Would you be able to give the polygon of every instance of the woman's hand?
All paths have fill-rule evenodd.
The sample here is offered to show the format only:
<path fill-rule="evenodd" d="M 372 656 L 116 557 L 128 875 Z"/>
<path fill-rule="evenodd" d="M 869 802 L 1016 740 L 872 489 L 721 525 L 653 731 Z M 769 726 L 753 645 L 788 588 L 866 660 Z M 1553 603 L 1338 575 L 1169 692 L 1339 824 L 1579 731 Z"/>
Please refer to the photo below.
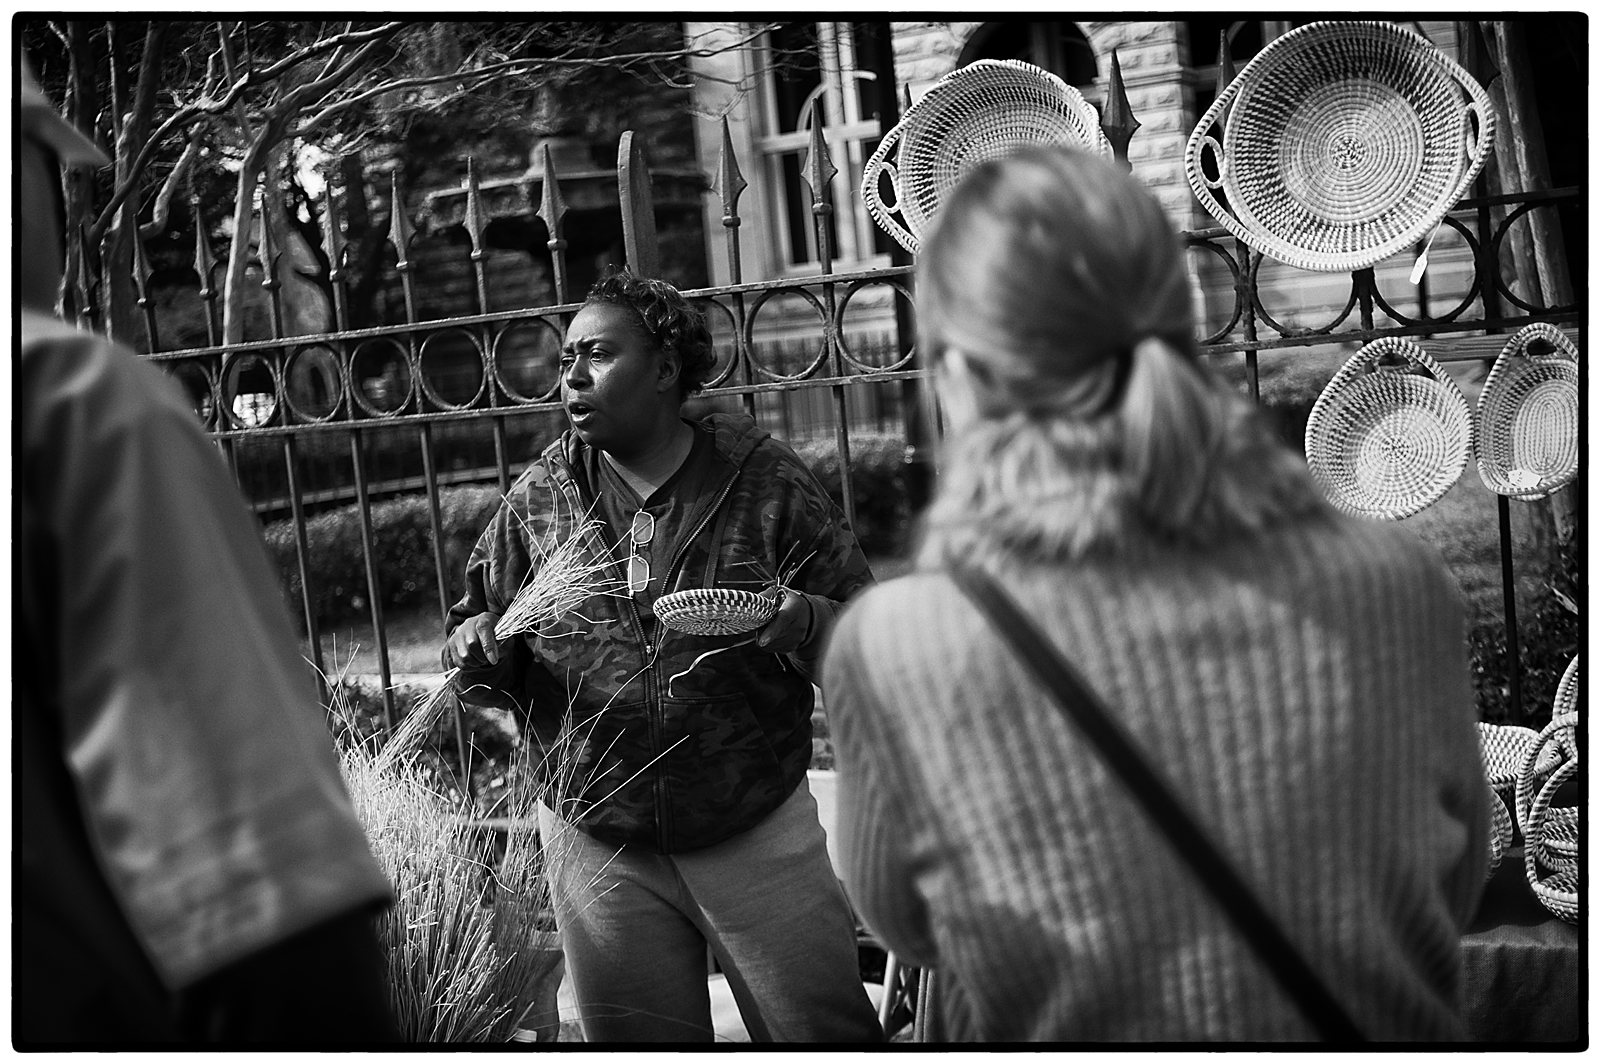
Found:
<path fill-rule="evenodd" d="M 776 615 L 757 634 L 757 645 L 773 653 L 780 654 L 792 653 L 800 649 L 809 639 L 813 626 L 813 607 L 804 594 L 785 589 L 783 593 L 784 599 Z"/>
<path fill-rule="evenodd" d="M 445 646 L 453 668 L 480 666 L 498 663 L 507 641 L 498 640 L 493 633 L 501 615 L 491 612 L 483 612 L 462 623 L 451 635 Z"/>

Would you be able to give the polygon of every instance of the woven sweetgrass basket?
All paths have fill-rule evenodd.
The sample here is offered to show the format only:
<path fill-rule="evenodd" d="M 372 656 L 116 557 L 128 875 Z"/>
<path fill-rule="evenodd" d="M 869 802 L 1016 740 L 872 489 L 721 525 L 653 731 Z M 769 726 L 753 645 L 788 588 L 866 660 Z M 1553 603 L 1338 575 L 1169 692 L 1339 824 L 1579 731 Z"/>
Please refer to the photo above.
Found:
<path fill-rule="evenodd" d="M 1580 691 L 1580 654 L 1574 656 L 1564 671 L 1553 699 L 1552 716 L 1578 712 L 1578 703 Z"/>
<path fill-rule="evenodd" d="M 1491 97 L 1457 64 L 1417 34 L 1386 22 L 1311 23 L 1273 41 L 1245 66 L 1200 119 L 1187 144 L 1184 167 L 1191 187 L 1203 206 L 1236 236 L 1269 257 L 1311 271 L 1356 271 L 1412 247 L 1433 228 L 1465 193 L 1493 149 L 1494 123 Z"/>
<path fill-rule="evenodd" d="M 1415 514 L 1439 499 L 1460 477 L 1472 448 L 1473 423 L 1468 403 L 1453 379 L 1413 341 L 1389 336 L 1366 345 L 1343 365 L 1320 394 L 1308 419 L 1305 440 L 1306 457 L 1311 471 L 1332 503 L 1347 514 L 1394 521 Z"/>
<path fill-rule="evenodd" d="M 1542 497 L 1572 481 L 1578 473 L 1579 395 L 1577 349 L 1559 329 L 1547 323 L 1533 323 L 1515 333 L 1500 354 L 1486 380 L 1477 407 L 1478 440 L 1477 459 L 1482 482 L 1498 494 L 1526 499 Z"/>
<path fill-rule="evenodd" d="M 738 590 L 720 589 L 694 589 L 676 592 L 657 598 L 653 607 L 656 617 L 668 628 L 689 634 L 715 636 L 741 634 L 760 628 L 770 621 L 779 609 L 780 597 Z"/>
<path fill-rule="evenodd" d="M 1553 807 L 1551 803 L 1565 783 L 1579 772 L 1580 758 L 1576 740 L 1577 712 L 1558 712 L 1526 753 L 1518 774 L 1514 807 L 1524 839 L 1524 872 L 1537 897 L 1548 909 L 1567 920 L 1577 919 L 1576 879 L 1581 845 L 1578 829 L 1579 810 L 1569 807 Z"/>
<path fill-rule="evenodd" d="M 1529 728 L 1480 722 L 1477 725 L 1487 781 L 1496 792 L 1507 792 L 1514 789 L 1519 768 L 1526 752 L 1538 737 L 1538 733 Z"/>
<path fill-rule="evenodd" d="M 1490 793 L 1491 814 L 1489 862 L 1484 878 L 1486 883 L 1497 870 L 1505 853 L 1511 846 L 1514 840 L 1513 821 L 1502 799 L 1498 794 Z"/>
<path fill-rule="evenodd" d="M 1553 808 L 1550 803 L 1563 784 L 1577 773 L 1580 763 L 1575 738 L 1578 714 L 1568 713 L 1555 716 L 1540 736 L 1538 744 L 1526 755 L 1517 788 L 1517 813 L 1523 831 L 1525 875 L 1542 905 L 1565 920 L 1576 921 L 1580 907 L 1576 891 L 1579 859 L 1578 810 L 1569 808 Z M 1559 764 L 1537 786 L 1537 793 L 1532 793 L 1541 752 L 1553 745 L 1563 754 Z"/>
<path fill-rule="evenodd" d="M 1052 73 L 1017 60 L 979 60 L 946 75 L 925 94 L 883 138 L 864 168 L 860 196 L 877 223 L 907 250 L 915 254 L 949 192 L 972 169 L 985 162 L 1008 156 L 1031 144 L 1074 146 L 1109 157 L 1113 153 L 1093 106 L 1077 91 Z M 887 178 L 892 201 L 884 200 L 881 185 Z"/>

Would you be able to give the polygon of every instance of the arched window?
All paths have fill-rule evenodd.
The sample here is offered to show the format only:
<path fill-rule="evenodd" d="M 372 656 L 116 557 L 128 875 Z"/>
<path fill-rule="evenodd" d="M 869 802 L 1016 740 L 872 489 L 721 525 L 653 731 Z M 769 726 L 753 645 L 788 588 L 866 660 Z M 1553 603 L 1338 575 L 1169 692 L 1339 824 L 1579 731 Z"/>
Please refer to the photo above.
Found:
<path fill-rule="evenodd" d="M 762 44 L 762 90 L 758 97 L 758 131 L 754 145 L 771 187 L 778 192 L 773 202 L 772 230 L 781 266 L 789 270 L 811 269 L 818 260 L 815 227 L 810 209 L 811 195 L 801 168 L 808 153 L 811 123 L 818 120 L 825 129 L 830 155 L 838 171 L 833 188 L 834 213 L 826 219 L 835 260 L 865 265 L 888 262 L 891 238 L 872 222 L 856 193 L 865 164 L 882 138 L 883 89 L 893 83 L 892 52 L 885 34 L 887 23 L 822 22 L 781 24 L 765 35 Z"/>
<path fill-rule="evenodd" d="M 1081 87 L 1093 84 L 1098 74 L 1094 53 L 1082 31 L 1072 22 L 1039 22 L 1003 21 L 985 23 L 974 32 L 960 54 L 958 66 L 964 66 L 978 59 L 1017 59 L 1032 63 L 1055 74 L 1068 84 Z"/>

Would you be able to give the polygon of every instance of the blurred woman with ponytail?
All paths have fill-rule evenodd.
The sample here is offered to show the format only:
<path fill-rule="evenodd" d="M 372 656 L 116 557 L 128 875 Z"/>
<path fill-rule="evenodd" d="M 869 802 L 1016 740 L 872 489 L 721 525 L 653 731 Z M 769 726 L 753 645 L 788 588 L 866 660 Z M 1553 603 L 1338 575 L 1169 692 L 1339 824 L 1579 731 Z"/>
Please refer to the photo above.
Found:
<path fill-rule="evenodd" d="M 1279 443 L 1248 402 L 1197 361 L 1189 279 L 1178 238 L 1151 194 L 1108 163 L 1075 151 L 1038 148 L 977 168 L 951 196 L 918 261 L 919 349 L 934 373 L 947 424 L 937 496 L 926 515 L 915 573 L 867 591 L 844 615 L 829 648 L 823 689 L 840 768 L 840 849 L 846 886 L 867 923 L 906 963 L 935 970 L 937 992 L 922 1004 L 929 1034 L 952 1040 L 1290 1040 L 1314 1037 L 1311 1026 L 1125 788 L 950 576 L 953 566 L 982 570 L 1010 594 L 1126 731 L 1359 1029 L 1374 1040 L 1462 1038 L 1458 939 L 1475 910 L 1487 861 L 1487 817 L 1459 591 L 1437 555 L 1401 528 L 1339 516 L 1319 495 L 1300 456 Z"/>

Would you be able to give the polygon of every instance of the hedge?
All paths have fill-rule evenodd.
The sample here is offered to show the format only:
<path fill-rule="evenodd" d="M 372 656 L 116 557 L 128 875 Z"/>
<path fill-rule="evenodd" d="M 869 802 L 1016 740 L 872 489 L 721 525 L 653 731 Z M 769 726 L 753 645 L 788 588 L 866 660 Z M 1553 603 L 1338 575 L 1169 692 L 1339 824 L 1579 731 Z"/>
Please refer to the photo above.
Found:
<path fill-rule="evenodd" d="M 376 567 L 385 608 L 409 605 L 437 594 L 427 497 L 418 495 L 377 502 L 371 508 Z M 320 623 L 365 616 L 367 585 L 358 506 L 353 504 L 309 518 L 306 527 L 315 609 Z M 445 566 L 452 600 L 462 594 L 465 563 L 474 543 L 500 503 L 499 491 L 493 486 L 444 487 L 440 491 L 440 514 L 444 537 Z M 264 533 L 269 552 L 279 567 L 285 587 L 299 617 L 301 584 L 292 519 L 267 523 Z"/>
<path fill-rule="evenodd" d="M 438 594 L 426 496 L 415 495 L 374 503 L 371 510 L 378 576 L 385 609 L 423 602 Z M 851 456 L 857 511 L 857 534 L 869 556 L 901 553 L 909 539 L 910 516 L 901 461 L 903 446 L 896 437 L 864 433 L 851 438 Z M 306 527 L 318 624 L 365 616 L 368 605 L 358 507 L 352 504 L 309 518 Z M 490 520 L 501 498 L 494 486 L 459 486 L 440 489 L 441 522 L 445 539 L 445 564 L 451 601 L 463 593 L 464 567 L 473 545 Z M 267 523 L 264 536 L 298 618 L 301 610 L 301 586 L 292 519 Z M 837 456 L 831 440 L 805 442 L 796 450 L 836 499 L 840 498 Z"/>
<path fill-rule="evenodd" d="M 904 465 L 904 441 L 897 435 L 860 432 L 850 436 L 850 455 L 853 492 L 856 510 L 856 534 L 867 555 L 876 557 L 901 555 L 908 549 L 911 536 L 911 515 Z M 837 451 L 833 438 L 802 441 L 795 450 L 837 502 L 842 498 Z"/>

